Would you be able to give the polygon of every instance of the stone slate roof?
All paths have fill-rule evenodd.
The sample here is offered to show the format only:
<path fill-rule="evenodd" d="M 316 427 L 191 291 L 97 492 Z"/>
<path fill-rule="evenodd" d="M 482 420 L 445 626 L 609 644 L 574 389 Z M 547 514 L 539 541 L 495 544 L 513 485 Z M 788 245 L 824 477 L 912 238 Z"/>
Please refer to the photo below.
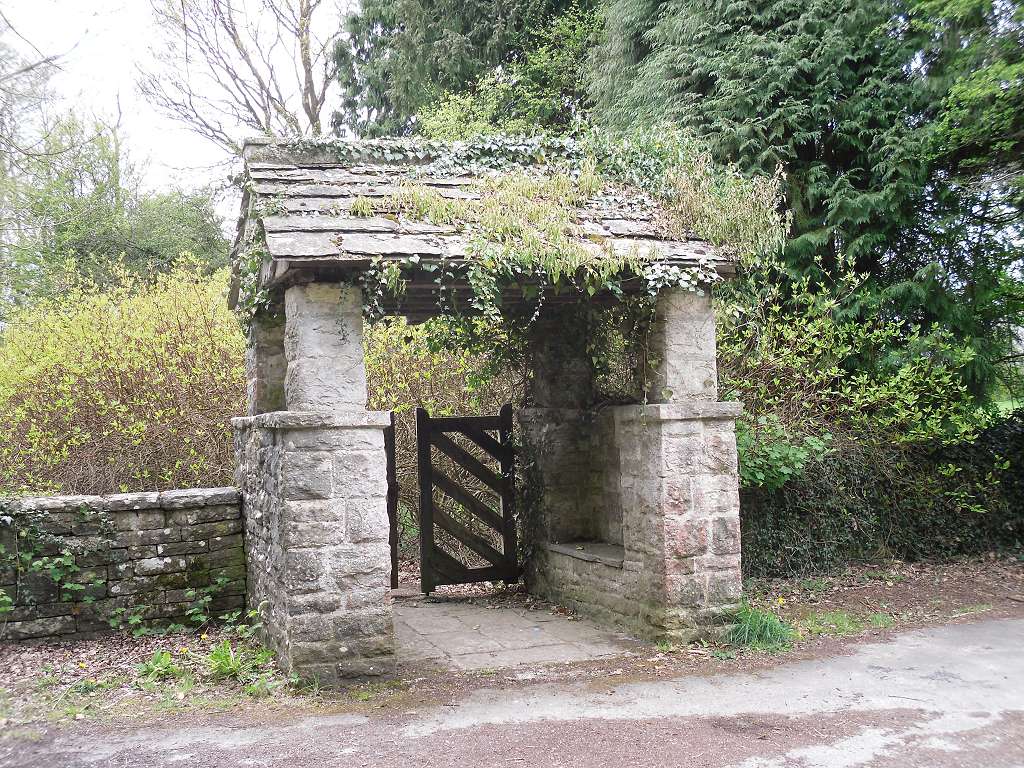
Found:
<path fill-rule="evenodd" d="M 328 280 L 343 278 L 368 267 L 376 258 L 401 260 L 415 255 L 426 261 L 445 259 L 456 263 L 467 258 L 468 235 L 453 226 L 440 226 L 389 215 L 358 217 L 348 213 L 356 198 L 381 198 L 393 196 L 405 180 L 423 185 L 450 199 L 479 199 L 479 180 L 489 170 L 485 164 L 436 162 L 439 153 L 407 139 L 325 143 L 281 143 L 267 138 L 247 141 L 244 151 L 245 190 L 234 251 L 235 259 L 257 231 L 264 239 L 269 256 L 260 275 L 260 287 L 273 289 L 313 278 Z M 732 274 L 735 262 L 699 239 L 667 240 L 658 228 L 658 208 L 649 196 L 607 193 L 594 198 L 575 212 L 581 244 L 599 255 L 605 247 L 644 252 L 654 247 L 665 262 L 687 267 L 708 259 L 721 274 Z"/>

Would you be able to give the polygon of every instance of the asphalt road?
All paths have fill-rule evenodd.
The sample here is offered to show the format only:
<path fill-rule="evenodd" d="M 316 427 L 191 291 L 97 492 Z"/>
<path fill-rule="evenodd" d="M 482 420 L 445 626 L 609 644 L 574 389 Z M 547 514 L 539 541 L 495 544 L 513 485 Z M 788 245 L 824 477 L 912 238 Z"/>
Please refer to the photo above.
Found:
<path fill-rule="evenodd" d="M 863 766 L 978 766 L 1004 768 L 1024 766 L 1024 620 L 994 620 L 907 632 L 887 641 L 856 646 L 850 655 L 790 663 L 754 673 L 605 685 L 536 683 L 509 691 L 479 690 L 451 705 L 372 717 L 349 715 L 307 717 L 270 725 L 248 723 L 244 712 L 216 725 L 193 725 L 179 717 L 164 726 L 101 728 L 86 726 L 53 731 L 38 739 L 6 744 L 0 751 L 0 765 L 48 768 L 289 766 L 346 768 L 350 766 L 474 766 L 547 767 L 740 766 L 744 768 L 859 768 Z"/>

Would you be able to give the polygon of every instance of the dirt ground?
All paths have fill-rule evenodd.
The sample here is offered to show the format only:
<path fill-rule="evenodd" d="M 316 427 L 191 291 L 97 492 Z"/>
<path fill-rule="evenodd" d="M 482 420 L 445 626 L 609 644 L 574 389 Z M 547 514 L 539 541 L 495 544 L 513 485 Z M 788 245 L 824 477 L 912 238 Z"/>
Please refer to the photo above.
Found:
<path fill-rule="evenodd" d="M 751 602 L 772 609 L 795 626 L 799 635 L 789 649 L 774 654 L 716 645 L 698 645 L 675 648 L 649 645 L 615 658 L 462 673 L 433 669 L 405 669 L 397 680 L 355 685 L 344 691 L 322 691 L 285 680 L 268 663 L 256 664 L 241 680 L 210 675 L 209 654 L 227 635 L 212 628 L 201 634 L 135 638 L 116 635 L 90 641 L 0 645 L 0 739 L 23 736 L 62 722 L 164 722 L 180 716 L 197 725 L 218 714 L 244 709 L 247 719 L 257 721 L 311 714 L 362 714 L 399 711 L 454 701 L 478 690 L 510 691 L 538 681 L 579 683 L 601 687 L 610 681 L 639 681 L 693 675 L 734 674 L 772 667 L 780 663 L 840 654 L 862 642 L 872 642 L 915 627 L 995 619 L 1024 617 L 1024 563 L 1018 558 L 985 557 L 940 564 L 891 564 L 853 567 L 840 576 L 751 582 L 746 587 Z M 563 608 L 540 603 L 518 589 L 477 587 L 438 599 L 468 600 L 499 608 L 512 605 L 565 613 Z M 148 680 L 138 669 L 158 651 L 168 651 L 178 672 Z"/>

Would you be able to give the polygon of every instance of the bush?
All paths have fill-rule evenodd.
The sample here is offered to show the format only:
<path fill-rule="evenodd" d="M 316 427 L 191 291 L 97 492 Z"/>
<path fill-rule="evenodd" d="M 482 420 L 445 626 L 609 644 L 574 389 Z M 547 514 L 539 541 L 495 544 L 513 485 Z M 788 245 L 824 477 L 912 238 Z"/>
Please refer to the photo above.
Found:
<path fill-rule="evenodd" d="M 818 281 L 791 280 L 783 266 L 769 262 L 751 265 L 742 278 L 719 293 L 719 366 L 723 399 L 742 400 L 745 411 L 736 429 L 740 461 L 744 568 L 749 576 L 776 576 L 832 570 L 852 560 L 885 557 L 922 558 L 977 552 L 1018 543 L 1024 522 L 1013 504 L 1012 476 L 1024 462 L 1024 447 L 1008 426 L 985 431 L 999 417 L 972 397 L 967 386 L 974 351 L 939 330 L 908 325 L 882 304 L 871 304 L 862 277 L 841 270 Z M 996 433 L 1003 435 L 998 448 L 992 445 Z"/>
<path fill-rule="evenodd" d="M 0 337 L 0 495 L 62 493 L 102 493 L 232 484 L 233 456 L 229 417 L 244 412 L 244 337 L 237 320 L 225 303 L 227 271 L 220 271 L 212 278 L 185 262 L 166 275 L 157 275 L 150 283 L 124 273 L 115 288 L 102 291 L 76 280 L 64 294 L 17 313 Z"/>
<path fill-rule="evenodd" d="M 802 474 L 779 488 L 747 487 L 741 493 L 742 538 L 744 570 L 750 576 L 780 576 L 836 570 L 851 561 L 885 558 L 924 559 L 1018 548 L 1024 540 L 1024 520 L 1019 501 L 1024 490 L 1024 412 L 1019 411 L 973 438 L 950 444 L 898 444 L 867 436 L 811 462 Z"/>

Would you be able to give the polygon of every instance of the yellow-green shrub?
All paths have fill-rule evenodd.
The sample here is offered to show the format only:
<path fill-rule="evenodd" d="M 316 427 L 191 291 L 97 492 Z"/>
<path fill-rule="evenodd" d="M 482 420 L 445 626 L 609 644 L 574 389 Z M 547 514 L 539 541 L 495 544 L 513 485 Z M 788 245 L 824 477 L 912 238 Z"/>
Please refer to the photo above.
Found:
<path fill-rule="evenodd" d="M 140 278 L 124 275 L 117 286 L 104 292 L 75 280 L 64 294 L 20 312 L 0 335 L 0 494 L 49 493 L 98 493 L 228 484 L 232 483 L 232 453 L 229 417 L 244 412 L 244 336 L 237 319 L 226 306 L 227 271 L 217 272 L 212 278 L 187 263 L 144 284 Z"/>

